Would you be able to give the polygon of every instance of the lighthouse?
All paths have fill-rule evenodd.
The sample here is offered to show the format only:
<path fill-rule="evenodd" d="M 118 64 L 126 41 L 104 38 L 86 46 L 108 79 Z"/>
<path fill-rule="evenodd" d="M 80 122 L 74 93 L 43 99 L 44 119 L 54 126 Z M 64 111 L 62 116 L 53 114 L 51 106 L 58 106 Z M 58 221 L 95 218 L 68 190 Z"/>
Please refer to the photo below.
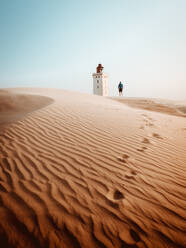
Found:
<path fill-rule="evenodd" d="M 99 95 L 102 96 L 108 96 L 108 75 L 104 73 L 103 72 L 103 68 L 105 68 L 101 65 L 103 64 L 98 64 L 97 68 L 96 69 L 96 73 L 94 73 L 92 74 L 93 78 L 93 94 Z"/>

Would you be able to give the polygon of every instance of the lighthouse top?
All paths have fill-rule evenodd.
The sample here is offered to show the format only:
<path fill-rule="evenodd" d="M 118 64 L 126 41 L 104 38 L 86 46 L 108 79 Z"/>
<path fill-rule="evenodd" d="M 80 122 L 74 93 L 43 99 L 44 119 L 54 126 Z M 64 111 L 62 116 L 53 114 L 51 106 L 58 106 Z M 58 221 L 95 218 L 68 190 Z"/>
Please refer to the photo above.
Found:
<path fill-rule="evenodd" d="M 97 69 L 96 67 L 96 72 L 99 73 L 101 73 L 102 72 L 104 67 L 103 68 L 102 64 L 98 64 Z"/>

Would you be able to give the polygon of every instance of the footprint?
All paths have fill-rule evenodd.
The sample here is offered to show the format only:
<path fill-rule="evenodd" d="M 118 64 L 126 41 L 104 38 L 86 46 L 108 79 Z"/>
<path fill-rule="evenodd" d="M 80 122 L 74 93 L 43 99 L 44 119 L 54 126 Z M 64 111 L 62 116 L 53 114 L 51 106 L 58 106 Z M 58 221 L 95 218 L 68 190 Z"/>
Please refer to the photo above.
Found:
<path fill-rule="evenodd" d="M 133 175 L 137 175 L 137 171 L 133 170 L 131 170 L 131 174 Z"/>
<path fill-rule="evenodd" d="M 106 197 L 106 200 L 107 204 L 113 208 L 118 209 L 121 202 L 120 200 L 121 200 L 125 198 L 122 192 L 117 189 L 113 190 L 115 189 L 113 189 L 109 190 L 109 191 L 105 197 Z"/>
<path fill-rule="evenodd" d="M 138 148 L 137 151 L 143 152 L 148 148 L 144 146 L 142 148 Z"/>
<path fill-rule="evenodd" d="M 150 143 L 149 139 L 145 138 L 144 138 L 142 142 L 142 143 L 149 144 L 150 144 Z"/>
<path fill-rule="evenodd" d="M 142 125 L 138 128 L 142 129 L 146 128 Z"/>
<path fill-rule="evenodd" d="M 134 175 L 129 174 L 125 174 L 125 178 L 128 179 L 134 179 Z"/>
<path fill-rule="evenodd" d="M 155 125 L 154 124 L 150 122 L 148 124 L 147 122 L 147 126 L 151 127 Z"/>
<path fill-rule="evenodd" d="M 159 139 L 164 139 L 157 133 L 152 133 L 152 136 Z"/>
<path fill-rule="evenodd" d="M 130 179 L 135 179 L 135 177 L 137 174 L 138 173 L 134 170 L 131 170 L 130 173 L 126 173 L 125 176 L 125 178 Z"/>
<path fill-rule="evenodd" d="M 113 196 L 114 200 L 120 200 L 125 198 L 122 192 L 118 190 L 115 190 Z"/>
<path fill-rule="evenodd" d="M 144 149 L 140 148 L 138 148 L 137 151 L 144 152 Z"/>
<path fill-rule="evenodd" d="M 146 119 L 144 121 L 146 126 L 149 126 L 150 127 L 155 125 L 150 121 Z"/>
<path fill-rule="evenodd" d="M 130 228 L 129 230 L 125 229 L 123 231 L 119 231 L 119 236 L 122 242 L 121 248 L 138 248 L 138 245 L 137 247 L 136 242 L 132 237 L 130 233 Z M 142 247 L 141 245 L 140 247 Z"/>
<path fill-rule="evenodd" d="M 127 163 L 127 159 L 129 158 L 129 155 L 125 154 L 123 156 L 118 158 L 118 160 L 124 163 Z"/>
<path fill-rule="evenodd" d="M 145 114 L 143 114 L 141 115 L 145 118 L 143 119 L 147 119 L 153 121 L 154 121 L 154 119 Z"/>
<path fill-rule="evenodd" d="M 124 158 L 120 157 L 118 159 L 120 162 L 127 163 L 127 162 Z"/>
<path fill-rule="evenodd" d="M 126 159 L 130 158 L 128 157 L 130 156 L 126 154 L 125 153 L 122 157 Z"/>
<path fill-rule="evenodd" d="M 155 125 L 153 124 L 154 120 L 152 118 L 147 115 L 143 114 L 142 117 L 143 115 L 143 120 L 145 124 L 146 127 L 152 127 Z"/>
<path fill-rule="evenodd" d="M 119 203 L 114 201 L 110 199 L 107 199 L 107 204 L 111 207 L 117 209 L 119 208 Z"/>
<path fill-rule="evenodd" d="M 141 148 L 137 149 L 137 151 L 144 152 L 144 150 L 142 148 L 140 149 Z"/>
<path fill-rule="evenodd" d="M 154 121 L 154 119 L 150 117 L 148 117 L 149 120 Z"/>
<path fill-rule="evenodd" d="M 130 229 L 130 234 L 134 241 L 137 242 L 141 241 L 141 239 L 137 232 L 132 229 Z"/>

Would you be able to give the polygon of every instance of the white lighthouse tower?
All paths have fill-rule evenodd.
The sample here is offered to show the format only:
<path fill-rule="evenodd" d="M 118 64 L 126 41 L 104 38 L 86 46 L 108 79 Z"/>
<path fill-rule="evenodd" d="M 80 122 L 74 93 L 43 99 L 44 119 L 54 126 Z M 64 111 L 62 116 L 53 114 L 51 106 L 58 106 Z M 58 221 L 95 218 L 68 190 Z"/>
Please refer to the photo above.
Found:
<path fill-rule="evenodd" d="M 104 67 L 100 64 L 99 63 L 96 69 L 96 73 L 94 73 L 92 74 L 93 78 L 93 94 L 99 95 L 102 96 L 108 96 L 108 75 L 104 73 L 103 74 L 103 69 Z"/>

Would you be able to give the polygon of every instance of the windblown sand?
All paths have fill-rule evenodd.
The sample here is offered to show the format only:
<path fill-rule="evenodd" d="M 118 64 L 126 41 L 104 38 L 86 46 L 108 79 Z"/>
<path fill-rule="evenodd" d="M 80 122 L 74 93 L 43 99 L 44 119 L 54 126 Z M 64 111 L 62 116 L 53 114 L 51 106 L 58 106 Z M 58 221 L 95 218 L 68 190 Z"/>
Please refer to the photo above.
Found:
<path fill-rule="evenodd" d="M 6 124 L 6 123 L 21 119 L 22 118 L 27 114 L 42 107 L 46 106 L 52 103 L 54 99 L 45 96 L 41 96 L 25 94 L 16 94 L 9 90 L 0 90 L 0 125 L 2 124 Z"/>
<path fill-rule="evenodd" d="M 114 100 L 96 96 L 59 90 L 25 89 L 15 89 L 1 92 L 0 97 L 0 121 L 5 125 L 1 129 L 0 148 L 0 247 L 34 248 L 38 247 L 63 248 L 151 248 L 171 247 L 182 248 L 186 247 L 186 118 L 174 115 L 169 105 L 166 114 L 155 112 L 151 103 L 151 111 L 132 108 Z"/>

